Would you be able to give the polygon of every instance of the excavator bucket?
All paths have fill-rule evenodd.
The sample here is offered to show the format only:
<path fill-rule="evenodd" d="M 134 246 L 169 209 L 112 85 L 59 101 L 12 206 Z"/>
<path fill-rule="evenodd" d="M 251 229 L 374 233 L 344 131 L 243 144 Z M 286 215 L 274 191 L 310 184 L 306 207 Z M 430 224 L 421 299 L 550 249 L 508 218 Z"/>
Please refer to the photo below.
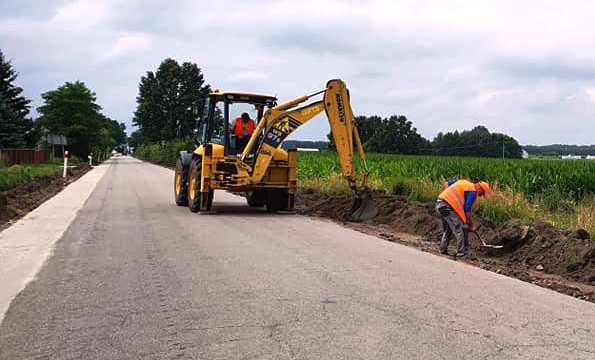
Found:
<path fill-rule="evenodd" d="M 358 222 L 372 219 L 378 214 L 378 210 L 374 202 L 370 190 L 360 190 L 355 192 L 355 197 L 354 202 L 350 211 L 349 219 L 352 221 Z"/>

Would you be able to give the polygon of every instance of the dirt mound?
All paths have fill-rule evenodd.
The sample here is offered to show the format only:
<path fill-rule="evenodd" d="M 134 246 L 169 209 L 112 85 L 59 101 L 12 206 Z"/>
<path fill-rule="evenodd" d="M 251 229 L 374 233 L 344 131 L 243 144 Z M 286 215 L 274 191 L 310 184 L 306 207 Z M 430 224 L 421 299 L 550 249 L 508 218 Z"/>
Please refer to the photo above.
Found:
<path fill-rule="evenodd" d="M 582 229 L 571 232 L 565 232 L 545 223 L 538 223 L 532 226 L 524 225 L 517 221 L 510 221 L 502 226 L 486 230 L 483 237 L 491 244 L 502 245 L 503 249 L 490 252 L 489 255 L 502 258 L 507 261 L 510 266 L 516 266 L 520 265 L 526 268 L 553 274 L 562 275 L 568 278 L 595 286 L 595 241 L 590 238 L 588 233 Z"/>
<path fill-rule="evenodd" d="M 392 226 L 394 230 L 409 233 L 427 236 L 436 235 L 440 233 L 441 229 L 441 223 L 434 215 L 432 204 L 411 203 L 406 200 L 406 198 L 397 196 L 388 196 L 378 192 L 373 194 L 374 201 L 378 209 L 378 215 L 374 218 L 363 223 L 369 224 L 384 224 Z M 342 222 L 349 222 L 350 210 L 354 200 L 350 197 L 340 197 L 324 194 L 311 192 L 300 194 L 296 200 L 296 209 L 302 214 L 332 218 L 334 220 Z"/>
<path fill-rule="evenodd" d="M 470 245 L 473 257 L 472 263 L 482 267 L 580 297 L 595 300 L 595 241 L 582 229 L 572 232 L 565 232 L 545 223 L 539 223 L 529 226 L 516 221 L 510 221 L 500 226 L 496 226 L 489 221 L 475 217 L 476 221 L 480 226 L 479 234 L 486 243 L 494 245 L 501 245 L 502 249 L 493 249 L 482 247 L 480 241 L 470 234 Z M 374 199 L 379 211 L 375 218 L 361 223 L 354 223 L 347 221 L 353 198 L 334 196 L 313 192 L 299 194 L 296 200 L 296 208 L 301 214 L 325 217 L 347 224 L 352 228 L 369 233 L 371 228 L 383 229 L 377 235 L 386 239 L 399 239 L 399 233 L 417 234 L 424 240 L 415 245 L 426 251 L 437 252 L 438 245 L 442 230 L 441 222 L 434 212 L 433 204 L 427 203 L 409 202 L 403 197 L 374 193 Z"/>
<path fill-rule="evenodd" d="M 18 219 L 37 207 L 60 191 L 66 186 L 80 177 L 91 168 L 87 165 L 82 165 L 76 168 L 69 169 L 69 175 L 66 180 L 62 178 L 61 172 L 49 177 L 44 177 L 23 185 L 0 193 L 0 230 L 8 226 L 9 222 Z"/>

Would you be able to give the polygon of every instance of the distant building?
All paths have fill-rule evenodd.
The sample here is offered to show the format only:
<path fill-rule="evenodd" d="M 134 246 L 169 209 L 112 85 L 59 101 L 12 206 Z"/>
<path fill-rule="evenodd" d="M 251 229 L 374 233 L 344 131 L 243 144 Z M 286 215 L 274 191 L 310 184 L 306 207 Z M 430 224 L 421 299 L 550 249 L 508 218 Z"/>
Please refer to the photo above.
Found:
<path fill-rule="evenodd" d="M 582 159 L 582 157 L 578 155 L 573 155 L 569 154 L 567 155 L 562 155 L 561 158 L 567 160 L 578 160 Z"/>
<path fill-rule="evenodd" d="M 522 150 L 522 157 L 523 159 L 527 159 L 529 158 L 529 154 L 526 150 Z"/>
<path fill-rule="evenodd" d="M 585 158 L 588 160 L 595 160 L 595 156 L 591 155 L 589 155 Z"/>

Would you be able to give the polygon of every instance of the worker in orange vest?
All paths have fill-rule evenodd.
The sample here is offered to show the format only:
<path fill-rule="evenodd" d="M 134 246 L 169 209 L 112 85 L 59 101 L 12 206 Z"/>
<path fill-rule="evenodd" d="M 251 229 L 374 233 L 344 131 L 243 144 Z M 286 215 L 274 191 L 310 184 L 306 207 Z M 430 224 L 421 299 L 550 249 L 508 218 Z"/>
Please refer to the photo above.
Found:
<path fill-rule="evenodd" d="M 241 117 L 235 119 L 234 129 L 234 133 L 236 137 L 236 141 L 235 145 L 238 152 L 243 151 L 245 147 L 248 143 L 250 138 L 254 131 L 255 126 L 255 122 L 250 117 L 248 113 L 242 113 Z"/>
<path fill-rule="evenodd" d="M 451 236 L 454 235 L 457 240 L 457 250 L 456 257 L 464 258 L 468 258 L 469 254 L 468 235 L 469 231 L 473 232 L 477 229 L 472 221 L 471 214 L 472 209 L 478 198 L 486 195 L 491 191 L 488 183 L 482 181 L 477 183 L 473 183 L 466 180 L 460 180 L 452 179 L 447 182 L 445 190 L 439 194 L 435 208 L 436 212 L 441 216 L 443 227 L 443 233 L 440 245 L 440 252 L 446 255 Z"/>

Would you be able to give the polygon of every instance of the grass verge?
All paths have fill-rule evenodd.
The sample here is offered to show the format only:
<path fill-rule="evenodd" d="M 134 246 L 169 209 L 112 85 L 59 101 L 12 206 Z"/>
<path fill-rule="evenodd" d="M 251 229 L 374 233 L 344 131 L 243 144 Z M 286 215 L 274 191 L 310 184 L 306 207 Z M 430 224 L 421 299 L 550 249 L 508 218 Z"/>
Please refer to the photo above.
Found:
<path fill-rule="evenodd" d="M 522 194 L 493 183 L 491 195 L 479 201 L 476 210 L 480 216 L 497 224 L 502 224 L 510 220 L 515 219 L 527 224 L 532 224 L 539 221 L 549 223 L 564 230 L 586 229 L 595 239 L 595 196 L 586 198 L 578 202 L 571 204 L 561 202 L 559 207 L 554 207 L 551 198 L 540 198 L 530 201 Z M 371 184 L 374 189 L 383 191 L 389 194 L 403 196 L 409 200 L 426 203 L 435 201 L 442 188 L 442 184 L 428 179 L 416 179 L 401 177 L 396 177 L 391 179 L 385 178 L 380 181 L 376 181 Z M 304 179 L 299 182 L 300 191 L 315 191 L 338 196 L 347 196 L 352 193 L 342 175 L 333 174 L 327 177 Z"/>
<path fill-rule="evenodd" d="M 36 179 L 53 175 L 62 171 L 62 166 L 55 164 L 27 164 L 23 165 L 14 165 L 7 167 L 0 168 L 0 191 L 5 191 L 22 185 Z"/>

